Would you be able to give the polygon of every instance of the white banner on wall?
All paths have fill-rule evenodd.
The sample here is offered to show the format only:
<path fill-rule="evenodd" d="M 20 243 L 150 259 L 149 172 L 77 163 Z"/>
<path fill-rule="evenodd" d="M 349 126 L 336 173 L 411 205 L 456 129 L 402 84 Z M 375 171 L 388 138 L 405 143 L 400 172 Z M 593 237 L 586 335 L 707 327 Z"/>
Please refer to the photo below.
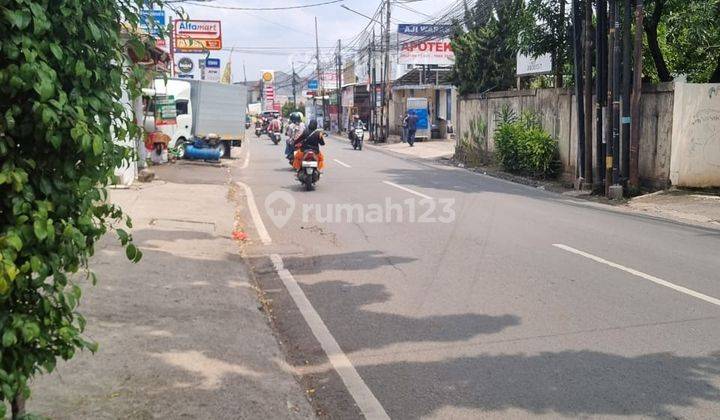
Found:
<path fill-rule="evenodd" d="M 450 37 L 452 29 L 451 25 L 431 25 L 409 24 L 398 24 L 398 64 L 404 64 L 427 65 L 431 64 L 438 65 L 453 65 L 455 61 L 454 54 L 450 42 Z"/>
<path fill-rule="evenodd" d="M 720 84 L 693 84 L 676 82 L 674 89 L 673 120 L 670 171 L 670 179 L 673 185 L 688 187 L 720 187 Z"/>

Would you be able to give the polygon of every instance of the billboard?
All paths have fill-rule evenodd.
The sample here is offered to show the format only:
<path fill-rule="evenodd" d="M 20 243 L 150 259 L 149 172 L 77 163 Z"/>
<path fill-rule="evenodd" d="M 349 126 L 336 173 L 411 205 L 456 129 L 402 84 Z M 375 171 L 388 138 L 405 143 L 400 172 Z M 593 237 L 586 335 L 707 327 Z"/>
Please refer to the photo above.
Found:
<path fill-rule="evenodd" d="M 516 75 L 520 76 L 522 75 L 541 74 L 552 73 L 552 60 L 550 54 L 544 54 L 534 58 L 531 56 L 525 55 L 518 52 L 516 66 Z"/>
<path fill-rule="evenodd" d="M 221 22 L 212 20 L 177 20 L 173 25 L 175 50 L 181 52 L 200 52 L 210 50 L 222 50 L 222 39 Z"/>
<path fill-rule="evenodd" d="M 426 65 L 430 64 L 437 65 L 453 65 L 455 60 L 450 41 L 450 36 L 452 32 L 452 25 L 447 25 L 398 24 L 398 63 L 403 64 Z"/>

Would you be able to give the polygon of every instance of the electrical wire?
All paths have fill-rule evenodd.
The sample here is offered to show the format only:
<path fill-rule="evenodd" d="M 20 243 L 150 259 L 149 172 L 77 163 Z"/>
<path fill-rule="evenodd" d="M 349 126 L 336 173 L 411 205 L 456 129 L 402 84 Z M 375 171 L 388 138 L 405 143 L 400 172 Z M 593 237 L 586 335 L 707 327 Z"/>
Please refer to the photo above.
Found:
<path fill-rule="evenodd" d="M 345 0 L 327 0 L 329 1 L 305 5 L 286 6 L 276 7 L 249 7 L 227 6 L 204 4 L 204 2 L 194 1 L 185 1 L 184 3 L 196 6 L 219 9 L 228 10 L 255 11 L 274 11 L 289 10 L 309 8 L 322 6 L 332 4 L 343 2 Z"/>

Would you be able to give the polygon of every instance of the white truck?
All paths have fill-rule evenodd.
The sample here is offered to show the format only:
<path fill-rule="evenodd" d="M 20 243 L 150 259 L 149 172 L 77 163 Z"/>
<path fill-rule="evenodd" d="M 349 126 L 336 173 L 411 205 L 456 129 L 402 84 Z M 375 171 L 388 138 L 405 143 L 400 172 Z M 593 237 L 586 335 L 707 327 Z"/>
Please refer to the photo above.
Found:
<path fill-rule="evenodd" d="M 219 136 L 224 145 L 224 157 L 230 157 L 231 146 L 240 146 L 245 134 L 245 119 L 247 104 L 247 91 L 245 86 L 221 84 L 214 82 L 180 79 L 155 79 L 152 88 L 142 89 L 146 101 L 144 127 L 147 132 L 159 131 L 170 136 L 169 147 L 177 149 L 180 157 L 184 156 L 185 145 L 191 143 L 196 139 L 201 139 L 211 133 Z M 168 108 L 168 104 L 170 109 L 160 111 L 160 107 Z"/>

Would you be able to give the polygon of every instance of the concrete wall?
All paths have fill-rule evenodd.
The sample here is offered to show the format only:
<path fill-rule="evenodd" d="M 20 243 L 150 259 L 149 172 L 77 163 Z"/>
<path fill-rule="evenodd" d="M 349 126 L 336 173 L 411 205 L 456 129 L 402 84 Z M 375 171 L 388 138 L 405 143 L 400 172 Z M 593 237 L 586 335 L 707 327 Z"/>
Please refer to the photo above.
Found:
<path fill-rule="evenodd" d="M 533 111 L 538 114 L 545 130 L 557 139 L 565 179 L 573 179 L 577 165 L 577 109 L 574 95 L 570 89 L 534 89 L 517 91 L 493 92 L 482 95 L 469 95 L 458 98 L 456 131 L 458 140 L 467 132 L 470 122 L 479 117 L 488 123 L 488 150 L 494 151 L 493 135 L 497 124 L 495 116 L 506 104 L 518 113 L 527 110 Z M 673 95 L 672 83 L 644 87 L 641 103 L 640 176 L 644 184 L 655 187 L 664 187 L 668 185 L 670 164 L 670 149 L 672 133 Z M 595 175 L 598 169 L 595 164 L 596 151 L 593 149 L 593 166 Z M 593 139 L 595 129 L 593 123 Z"/>

